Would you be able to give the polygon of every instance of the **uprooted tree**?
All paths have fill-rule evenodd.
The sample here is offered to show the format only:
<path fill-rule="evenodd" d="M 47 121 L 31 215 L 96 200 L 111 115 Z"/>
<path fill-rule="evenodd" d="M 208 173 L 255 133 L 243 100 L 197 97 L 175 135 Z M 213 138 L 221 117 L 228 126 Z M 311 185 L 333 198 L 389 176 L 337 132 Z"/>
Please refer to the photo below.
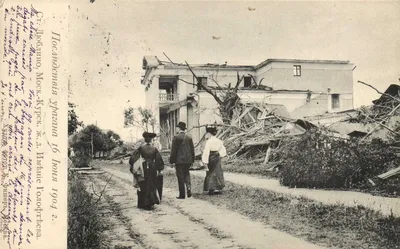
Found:
<path fill-rule="evenodd" d="M 185 62 L 188 68 L 193 75 L 196 80 L 196 86 L 203 89 L 213 97 L 218 104 L 218 108 L 220 112 L 221 117 L 224 124 L 230 124 L 233 115 L 233 111 L 240 103 L 240 98 L 238 92 L 240 84 L 243 80 L 244 76 L 240 76 L 237 72 L 237 82 L 233 88 L 230 82 L 226 87 L 221 87 L 217 80 L 212 81 L 216 83 L 217 87 L 214 89 L 207 85 L 202 83 L 202 82 L 196 75 L 189 64 Z"/>
<path fill-rule="evenodd" d="M 238 94 L 239 87 L 244 78 L 244 75 L 240 76 L 238 71 L 237 74 L 237 80 L 234 86 L 230 83 L 222 87 L 215 78 L 211 80 L 218 86 L 216 87 L 211 87 L 203 83 L 197 76 L 187 61 L 185 63 L 189 70 L 192 74 L 196 81 L 195 83 L 188 82 L 182 79 L 178 79 L 188 84 L 194 85 L 203 89 L 209 94 L 213 97 L 218 104 L 218 108 L 223 122 L 225 125 L 229 125 L 231 123 L 235 108 L 241 105 L 241 100 Z M 249 74 L 252 80 L 251 87 L 256 89 L 265 88 L 270 88 L 265 86 L 261 85 L 263 78 L 258 83 L 253 76 Z M 164 53 L 167 58 L 172 64 L 176 64 L 169 57 Z"/>
<path fill-rule="evenodd" d="M 240 76 L 238 71 L 237 74 L 237 79 L 235 84 L 233 85 L 230 83 L 224 86 L 220 85 L 217 79 L 211 79 L 216 85 L 216 87 L 211 87 L 204 83 L 198 78 L 190 65 L 185 61 L 186 65 L 196 80 L 196 82 L 194 85 L 203 89 L 209 94 L 213 97 L 218 104 L 218 109 L 220 113 L 222 120 L 225 125 L 231 124 L 232 118 L 234 114 L 234 109 L 238 107 L 242 104 L 240 97 L 238 94 L 240 83 L 244 80 L 244 75 Z M 263 77 L 258 83 L 256 80 L 250 73 L 249 75 L 252 80 L 251 88 L 256 89 L 272 89 L 272 88 L 262 85 Z M 186 83 L 190 83 L 180 79 Z"/>

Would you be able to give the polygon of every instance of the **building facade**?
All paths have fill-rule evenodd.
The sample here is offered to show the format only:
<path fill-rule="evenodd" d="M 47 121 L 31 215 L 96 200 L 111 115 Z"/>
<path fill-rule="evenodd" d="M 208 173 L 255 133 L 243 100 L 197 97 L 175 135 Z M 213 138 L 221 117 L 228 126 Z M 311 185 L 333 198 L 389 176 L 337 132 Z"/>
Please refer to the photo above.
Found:
<path fill-rule="evenodd" d="M 353 109 L 353 64 L 348 61 L 324 60 L 269 59 L 255 66 L 237 66 L 209 64 L 195 65 L 189 65 L 197 77 L 205 84 L 211 87 L 225 87 L 229 85 L 234 86 L 237 81 L 238 74 L 244 77 L 239 87 L 239 95 L 242 101 L 259 102 L 285 106 L 291 118 L 301 118 L 329 113 L 340 112 Z M 193 137 L 195 143 L 204 135 L 205 128 L 195 128 L 208 123 L 221 122 L 217 103 L 212 96 L 197 86 L 193 75 L 187 65 L 161 61 L 153 56 L 145 56 L 143 60 L 143 69 L 145 73 L 142 79 L 142 83 L 145 87 L 145 107 L 153 110 L 158 118 L 157 122 L 158 126 L 156 132 L 162 131 L 161 142 L 163 149 L 168 149 L 175 130 L 176 124 L 180 121 L 187 123 L 189 132 Z M 254 84 L 260 84 L 264 87 L 260 89 L 255 89 Z"/>

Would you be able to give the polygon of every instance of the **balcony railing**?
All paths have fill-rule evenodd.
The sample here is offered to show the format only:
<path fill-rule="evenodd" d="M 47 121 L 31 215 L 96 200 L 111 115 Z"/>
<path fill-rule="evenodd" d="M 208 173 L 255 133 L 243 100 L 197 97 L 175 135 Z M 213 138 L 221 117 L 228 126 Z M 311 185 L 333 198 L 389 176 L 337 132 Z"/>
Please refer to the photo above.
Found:
<path fill-rule="evenodd" d="M 164 93 L 160 93 L 159 96 L 159 101 L 162 102 L 174 102 L 179 100 L 179 95 L 177 94 Z"/>

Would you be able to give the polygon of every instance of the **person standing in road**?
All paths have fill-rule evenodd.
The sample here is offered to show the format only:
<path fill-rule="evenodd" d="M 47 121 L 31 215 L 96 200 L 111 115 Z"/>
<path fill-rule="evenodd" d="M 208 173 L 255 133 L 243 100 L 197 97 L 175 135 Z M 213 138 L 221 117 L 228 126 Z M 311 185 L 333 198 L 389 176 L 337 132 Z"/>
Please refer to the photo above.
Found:
<path fill-rule="evenodd" d="M 160 204 L 162 185 L 161 187 L 157 180 L 161 178 L 163 174 L 164 164 L 162 157 L 158 150 L 155 146 L 151 145 L 152 139 L 156 137 L 156 134 L 147 132 L 143 132 L 143 137 L 146 143 L 142 145 L 131 155 L 129 162 L 130 166 L 130 170 L 133 175 L 139 189 L 137 190 L 138 202 L 138 208 L 149 210 L 153 208 L 154 204 Z M 158 189 L 158 195 L 156 194 Z"/>
<path fill-rule="evenodd" d="M 178 182 L 179 191 L 179 195 L 176 199 L 185 199 L 185 186 L 186 184 L 187 196 L 189 199 L 192 195 L 191 188 L 191 182 L 189 170 L 194 162 L 195 158 L 194 146 L 193 142 L 192 137 L 185 132 L 186 128 L 186 124 L 183 122 L 179 122 L 177 126 L 178 131 L 176 135 L 174 136 L 171 147 L 170 162 L 171 164 L 175 164 L 176 173 Z"/>
<path fill-rule="evenodd" d="M 207 141 L 204 148 L 202 156 L 202 161 L 206 167 L 206 178 L 205 176 L 203 191 L 207 192 L 211 195 L 215 194 L 219 194 L 225 186 L 223 171 L 221 164 L 221 159 L 227 155 L 225 146 L 224 146 L 222 141 L 216 137 L 217 131 L 216 126 L 207 126 L 205 131 L 211 135 L 211 136 Z"/>

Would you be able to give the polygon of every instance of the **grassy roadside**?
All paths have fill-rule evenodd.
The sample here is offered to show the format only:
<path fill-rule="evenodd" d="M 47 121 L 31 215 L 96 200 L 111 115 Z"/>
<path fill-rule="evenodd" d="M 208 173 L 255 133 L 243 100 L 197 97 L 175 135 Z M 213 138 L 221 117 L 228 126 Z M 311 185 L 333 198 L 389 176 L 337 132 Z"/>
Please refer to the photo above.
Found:
<path fill-rule="evenodd" d="M 347 188 L 329 188 L 329 190 L 354 191 L 362 192 L 367 193 L 374 195 L 386 197 L 400 197 L 400 177 L 395 177 L 385 180 L 377 181 L 377 179 L 374 179 L 376 186 L 366 185 L 362 185 L 357 188 L 356 186 L 352 187 L 351 189 Z M 249 163 L 245 161 L 239 161 L 234 163 L 223 163 L 223 167 L 225 172 L 239 173 L 260 176 L 268 178 L 280 179 L 280 172 L 275 172 L 267 171 L 266 166 L 260 163 Z"/>
<path fill-rule="evenodd" d="M 250 163 L 246 161 L 239 161 L 234 163 L 230 162 L 229 163 L 223 162 L 223 167 L 224 171 L 229 172 L 236 173 L 240 173 L 252 175 L 257 175 L 269 178 L 274 178 L 278 179 L 280 175 L 276 172 L 266 171 L 266 166 L 260 163 Z"/>
<path fill-rule="evenodd" d="M 340 205 L 326 205 L 304 198 L 294 198 L 265 190 L 243 186 L 227 182 L 224 194 L 216 196 L 201 195 L 202 191 L 203 178 L 191 175 L 194 197 L 242 214 L 250 218 L 264 223 L 272 227 L 317 244 L 333 247 L 344 248 L 400 248 L 400 219 L 392 217 L 385 217 L 378 213 L 361 207 L 347 207 Z M 164 180 L 165 187 L 172 188 L 177 188 L 176 177 L 173 171 L 167 171 Z"/>
<path fill-rule="evenodd" d="M 101 234 L 104 229 L 104 224 L 102 224 L 98 213 L 96 199 L 86 191 L 84 180 L 81 176 L 74 174 L 68 181 L 68 233 L 67 237 L 68 243 L 68 249 L 76 249 L 80 248 L 91 249 L 96 249 L 103 248 Z"/>

